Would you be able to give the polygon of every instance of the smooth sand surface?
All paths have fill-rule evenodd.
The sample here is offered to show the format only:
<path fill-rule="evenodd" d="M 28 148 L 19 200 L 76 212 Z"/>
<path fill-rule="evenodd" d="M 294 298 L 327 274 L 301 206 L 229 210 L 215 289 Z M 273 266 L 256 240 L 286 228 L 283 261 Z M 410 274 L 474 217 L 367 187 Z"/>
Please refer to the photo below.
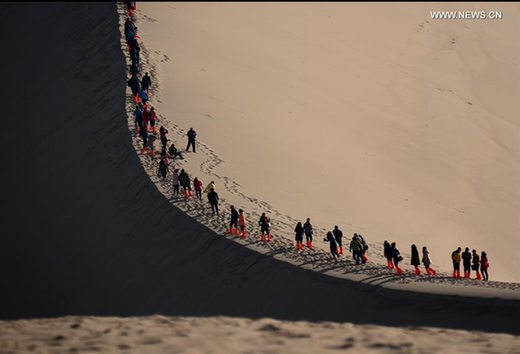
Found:
<path fill-rule="evenodd" d="M 48 335 L 60 342 L 58 330 L 69 322 L 58 319 L 54 325 L 38 318 L 69 316 L 234 316 L 255 319 L 270 317 L 286 321 L 329 321 L 382 326 L 433 326 L 440 333 L 460 329 L 519 335 L 520 331 L 520 304 L 519 300 L 479 295 L 478 289 L 492 288 L 515 292 L 518 283 L 488 283 L 464 282 L 452 288 L 468 286 L 476 289 L 473 297 L 396 290 L 383 287 L 381 282 L 407 283 L 412 277 L 408 274 L 398 277 L 373 263 L 364 268 L 355 268 L 346 260 L 334 265 L 318 250 L 308 258 L 317 266 L 315 270 L 291 264 L 292 249 L 284 246 L 284 240 L 280 239 L 268 246 L 235 242 L 214 231 L 191 214 L 205 212 L 190 199 L 181 210 L 179 201 L 161 195 L 162 184 L 150 182 L 153 161 L 137 154 L 133 143 L 136 137 L 127 118 L 131 101 L 126 89 L 124 41 L 121 36 L 118 14 L 115 3 L 53 3 L 37 4 L 9 3 L 0 6 L 0 17 L 6 27 L 16 29 L 4 33 L 4 45 L 14 50 L 10 56 L 2 56 L 0 65 L 7 68 L 3 78 L 10 83 L 11 99 L 4 112 L 6 119 L 0 138 L 1 162 L 7 172 L 0 174 L 0 183 L 5 187 L 0 202 L 2 219 L 0 233 L 3 237 L 0 249 L 0 266 L 3 270 L 0 319 L 7 320 L 27 319 L 23 323 L 42 328 L 44 336 L 28 334 L 29 338 L 49 344 Z M 2 344 L 28 351 L 9 330 L 18 326 L 16 321 L 3 321 L 0 327 Z M 333 270 L 355 272 L 366 278 L 373 277 L 379 281 L 375 284 L 327 276 Z M 93 319 L 93 327 L 103 326 L 104 319 Z M 212 156 L 209 149 L 204 148 L 201 159 Z M 34 34 L 45 30 L 45 42 Z M 307 253 L 292 258 L 298 263 Z M 188 154 L 185 163 L 192 163 L 192 155 Z M 279 254 L 290 261 L 278 259 Z"/>
<path fill-rule="evenodd" d="M 272 217 L 275 236 L 293 239 L 294 225 L 308 217 L 320 228 L 320 239 L 337 224 L 349 238 L 356 231 L 381 248 L 383 240 L 396 241 L 401 252 L 409 254 L 411 243 L 429 248 L 436 269 L 451 270 L 451 252 L 459 246 L 488 252 L 491 279 L 520 282 L 520 221 L 520 141 L 519 8 L 519 3 L 436 4 L 286 3 L 142 3 L 136 16 L 144 43 L 157 68 L 154 79 L 161 88 L 154 102 L 159 114 L 176 125 L 170 137 L 184 149 L 187 129 L 194 127 L 201 143 L 212 152 L 212 161 L 206 163 L 200 153 L 190 154 L 186 169 L 205 184 L 214 179 L 221 197 L 246 210 L 253 224 L 264 210 Z M 431 20 L 430 10 L 503 11 L 502 20 Z"/>
<path fill-rule="evenodd" d="M 144 353 L 329 353 L 336 352 L 361 353 L 520 353 L 519 336 L 424 327 L 390 327 L 327 322 L 281 321 L 267 318 L 258 320 L 224 317 L 171 317 L 161 316 L 118 318 L 82 317 L 71 316 L 57 319 L 20 320 L 8 322 L 0 320 L 0 353 L 30 352 L 61 353 L 127 352 Z"/>

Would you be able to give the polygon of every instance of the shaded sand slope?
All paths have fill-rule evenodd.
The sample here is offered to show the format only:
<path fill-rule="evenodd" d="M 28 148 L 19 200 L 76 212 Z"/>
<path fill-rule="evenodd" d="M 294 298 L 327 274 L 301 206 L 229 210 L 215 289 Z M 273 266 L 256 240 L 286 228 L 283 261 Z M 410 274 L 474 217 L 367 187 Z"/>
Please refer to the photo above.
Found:
<path fill-rule="evenodd" d="M 127 128 L 125 106 L 125 61 L 120 49 L 120 35 L 115 3 L 87 4 L 50 3 L 46 4 L 1 4 L 0 17 L 7 28 L 3 44 L 12 51 L 1 58 L 6 82 L 12 83 L 0 141 L 2 174 L 0 267 L 3 271 L 0 317 L 6 319 L 70 315 L 137 316 L 153 314 L 178 315 L 220 315 L 293 319 L 343 321 L 392 325 L 424 325 L 519 333 L 519 302 L 513 301 L 428 295 L 385 289 L 329 277 L 293 266 L 249 250 L 217 235 L 170 205 L 149 180 L 131 144 L 131 136 Z M 37 35 L 45 32 L 44 40 Z"/>

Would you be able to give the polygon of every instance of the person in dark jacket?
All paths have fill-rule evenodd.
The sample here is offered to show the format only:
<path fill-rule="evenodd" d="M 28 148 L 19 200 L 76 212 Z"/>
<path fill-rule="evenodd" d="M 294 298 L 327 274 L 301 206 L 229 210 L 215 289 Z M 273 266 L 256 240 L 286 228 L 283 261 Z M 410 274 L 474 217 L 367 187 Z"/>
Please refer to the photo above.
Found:
<path fill-rule="evenodd" d="M 482 278 L 482 277 L 479 271 L 480 263 L 480 258 L 476 250 L 474 250 L 472 251 L 473 255 L 472 261 L 473 265 L 472 267 L 476 274 L 476 279 L 481 280 Z"/>
<path fill-rule="evenodd" d="M 488 259 L 486 252 L 482 251 L 480 261 L 483 278 L 484 281 L 488 281 L 489 280 L 488 271 L 489 266 Z"/>
<path fill-rule="evenodd" d="M 217 193 L 212 189 L 211 190 L 209 194 L 208 192 L 208 199 L 212 209 L 212 213 L 215 214 L 219 215 L 218 204 L 218 202 L 219 198 Z"/>
<path fill-rule="evenodd" d="M 297 250 L 303 250 L 303 239 L 304 229 L 301 222 L 298 222 L 294 231 L 295 231 L 295 235 L 296 245 Z"/>
<path fill-rule="evenodd" d="M 401 260 L 403 259 L 398 248 L 397 249 L 396 244 L 394 241 L 391 245 L 391 251 L 393 263 L 394 263 L 397 274 L 402 274 L 402 270 L 401 269 L 398 265 Z"/>
<path fill-rule="evenodd" d="M 268 218 L 265 213 L 262 213 L 261 217 L 259 221 L 259 224 L 261 228 L 261 241 L 264 242 L 264 233 L 266 234 L 268 242 L 271 242 L 270 229 L 270 218 Z"/>
<path fill-rule="evenodd" d="M 342 241 L 343 234 L 341 230 L 339 229 L 337 225 L 334 226 L 333 234 L 336 240 L 337 244 L 337 245 L 339 248 L 339 254 L 343 254 L 343 250 Z"/>
<path fill-rule="evenodd" d="M 132 76 L 128 81 L 128 87 L 130 87 L 131 88 L 134 102 L 138 102 L 139 84 L 139 82 L 136 76 L 136 74 L 131 72 Z"/>
<path fill-rule="evenodd" d="M 337 251 L 337 245 L 335 239 L 335 238 L 332 233 L 333 232 L 327 232 L 326 238 L 323 240 L 330 243 L 330 251 L 334 259 L 338 257 L 339 258 Z"/>
<path fill-rule="evenodd" d="M 179 175 L 179 181 L 181 185 L 183 188 L 184 197 L 188 198 L 189 197 L 193 195 L 191 188 L 191 181 L 189 176 L 184 169 L 182 169 L 180 174 Z"/>
<path fill-rule="evenodd" d="M 143 129 L 145 128 L 141 126 L 139 131 L 140 135 L 143 140 L 143 148 L 141 149 L 141 153 L 143 153 L 146 151 L 147 147 L 147 141 L 148 133 L 146 129 Z"/>
<path fill-rule="evenodd" d="M 453 277 L 456 278 L 460 278 L 460 263 L 462 258 L 461 257 L 461 247 L 459 247 L 454 251 L 453 251 L 451 256 L 453 264 Z"/>
<path fill-rule="evenodd" d="M 151 79 L 147 72 L 143 77 L 141 82 L 143 90 L 145 90 L 149 95 L 149 90 L 151 86 Z"/>
<path fill-rule="evenodd" d="M 462 258 L 464 270 L 464 278 L 472 279 L 471 278 L 470 274 L 471 272 L 471 261 L 472 257 L 468 247 L 466 247 L 465 250 L 466 251 L 462 253 Z"/>
<path fill-rule="evenodd" d="M 393 269 L 394 267 L 393 260 L 392 262 L 393 257 L 392 256 L 392 252 L 390 243 L 386 240 L 384 242 L 384 255 L 387 260 L 387 267 Z"/>
<path fill-rule="evenodd" d="M 234 234 L 232 233 L 239 234 L 238 223 L 239 214 L 233 205 L 231 205 L 231 217 L 229 229 L 228 234 Z M 234 229 L 233 227 L 234 225 Z"/>
<path fill-rule="evenodd" d="M 164 159 L 161 159 L 159 166 L 159 171 L 162 177 L 163 177 L 163 181 L 164 181 L 168 172 L 168 166 L 165 161 Z"/>
<path fill-rule="evenodd" d="M 303 224 L 304 231 L 306 238 L 307 243 L 307 247 L 311 248 L 313 247 L 312 244 L 313 228 L 309 218 L 307 218 L 307 219 L 304 225 Z"/>
<path fill-rule="evenodd" d="M 188 138 L 188 144 L 186 150 L 188 152 L 191 145 L 193 149 L 193 152 L 195 152 L 195 141 L 197 134 L 191 127 L 187 134 Z"/>
<path fill-rule="evenodd" d="M 184 159 L 182 155 L 179 150 L 174 146 L 176 145 L 172 143 L 169 149 L 169 154 L 173 157 L 179 157 L 180 159 Z"/>
<path fill-rule="evenodd" d="M 419 267 L 421 263 L 420 260 L 418 250 L 415 244 L 414 243 L 411 247 L 411 266 L 412 264 L 415 268 L 415 273 L 417 274 L 421 274 L 420 268 Z"/>

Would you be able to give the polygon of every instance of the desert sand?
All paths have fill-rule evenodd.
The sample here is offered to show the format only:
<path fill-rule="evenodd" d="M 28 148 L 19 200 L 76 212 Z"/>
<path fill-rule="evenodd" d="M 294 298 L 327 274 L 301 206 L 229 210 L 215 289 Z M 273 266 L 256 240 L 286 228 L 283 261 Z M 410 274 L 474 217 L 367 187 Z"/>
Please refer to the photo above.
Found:
<path fill-rule="evenodd" d="M 495 353 L 520 353 L 520 346 L 517 336 L 426 327 L 389 327 L 328 322 L 282 321 L 267 318 L 255 320 L 242 318 L 218 317 L 175 317 L 157 316 L 124 318 L 104 317 L 81 317 L 69 316 L 57 319 L 18 320 L 10 322 L 0 321 L 0 353 L 27 352 L 64 353 L 126 352 L 145 353 L 332 353 L 336 352 L 359 353 Z"/>
<path fill-rule="evenodd" d="M 452 279 L 441 266 L 437 278 L 413 275 L 408 267 L 401 277 L 379 265 L 381 255 L 380 240 L 366 232 L 370 247 L 368 264 L 357 268 L 346 255 L 334 264 L 318 242 L 318 249 L 295 252 L 289 228 L 293 226 L 293 214 L 272 201 L 250 193 L 238 175 L 217 174 L 218 168 L 226 168 L 229 158 L 197 127 L 201 140 L 200 153 L 187 155 L 181 165 L 191 171 L 196 165 L 216 182 L 225 207 L 233 202 L 271 211 L 275 226 L 274 242 L 262 246 L 254 237 L 251 217 L 246 240 L 223 234 L 227 215 L 212 218 L 204 204 L 172 198 L 168 183 L 161 183 L 156 175 L 157 160 L 138 152 L 139 142 L 130 117 L 132 102 L 126 86 L 127 50 L 120 30 L 125 11 L 115 3 L 57 3 L 37 4 L 9 3 L 0 6 L 0 15 L 5 26 L 14 30 L 5 32 L 4 45 L 14 51 L 1 59 L 7 86 L 2 88 L 2 97 L 12 97 L 4 113 L 7 118 L 1 133 L 1 161 L 7 172 L 0 174 L 0 181 L 5 188 L 1 199 L 3 245 L 0 249 L 0 266 L 4 271 L 0 296 L 0 350 L 7 352 L 61 352 L 67 350 L 112 352 L 116 350 L 218 352 L 217 347 L 232 351 L 288 352 L 294 347 L 318 351 L 334 350 L 418 352 L 445 351 L 450 344 L 464 350 L 487 352 L 517 351 L 520 328 L 519 283 L 496 281 L 486 283 Z M 158 103 L 161 123 L 170 126 L 172 137 L 188 128 L 161 109 L 160 103 L 169 106 L 167 64 L 174 56 L 157 57 L 146 22 L 156 20 L 141 3 L 135 19 L 141 29 L 143 64 L 159 82 L 159 91 L 152 91 L 152 104 Z M 195 325 L 205 329 L 204 334 L 193 330 Z M 45 41 L 34 34 L 44 30 Z"/>
<path fill-rule="evenodd" d="M 248 213 L 254 223 L 264 211 L 272 216 L 274 235 L 293 239 L 295 223 L 310 217 L 315 226 L 327 231 L 338 225 L 349 239 L 355 231 L 376 244 L 395 241 L 402 252 L 410 253 L 410 245 L 428 246 L 435 266 L 448 272 L 451 268 L 450 253 L 459 246 L 488 252 L 493 280 L 520 282 L 520 221 L 520 132 L 519 27 L 520 16 L 518 3 L 490 3 L 468 4 L 424 3 L 143 3 L 136 15 L 144 44 L 157 68 L 155 79 L 160 89 L 154 103 L 160 115 L 176 125 L 171 138 L 184 149 L 187 129 L 194 126 L 202 146 L 198 154 L 190 154 L 186 169 L 205 183 L 215 180 L 220 196 Z M 501 20 L 431 20 L 430 11 L 438 11 L 503 11 Z M 204 151 L 213 161 L 205 160 Z"/>

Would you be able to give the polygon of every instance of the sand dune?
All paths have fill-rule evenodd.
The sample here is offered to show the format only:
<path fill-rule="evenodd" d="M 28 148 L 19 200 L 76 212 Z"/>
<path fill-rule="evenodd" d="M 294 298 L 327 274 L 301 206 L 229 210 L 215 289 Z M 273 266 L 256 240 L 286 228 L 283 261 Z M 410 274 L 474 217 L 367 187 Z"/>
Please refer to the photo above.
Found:
<path fill-rule="evenodd" d="M 171 137 L 185 147 L 185 131 L 194 126 L 202 142 L 218 156 L 210 170 L 197 156 L 190 156 L 188 169 L 206 183 L 214 179 L 221 186 L 220 195 L 247 211 L 254 221 L 263 210 L 272 215 L 277 235 L 292 238 L 295 222 L 309 217 L 324 231 L 338 224 L 349 237 L 356 231 L 380 246 L 385 239 L 396 241 L 402 252 L 409 252 L 412 243 L 429 248 L 436 268 L 451 270 L 451 252 L 459 246 L 488 252 L 493 280 L 520 282 L 520 243 L 519 104 L 519 5 L 498 3 L 460 4 L 434 3 L 395 4 L 313 3 L 145 3 L 136 15 L 149 53 L 156 65 L 161 97 L 154 102 L 162 116 L 179 126 Z M 503 11 L 502 20 L 431 20 L 430 10 Z"/>
<path fill-rule="evenodd" d="M 271 317 L 281 320 L 328 321 L 391 326 L 427 326 L 519 334 L 519 305 L 518 299 L 500 299 L 494 296 L 472 296 L 440 295 L 397 290 L 327 275 L 323 270 L 313 271 L 276 258 L 276 250 L 260 252 L 223 237 L 173 205 L 150 180 L 148 167 L 142 166 L 133 146 L 126 108 L 125 63 L 116 7 L 114 3 L 32 3 L 29 11 L 26 4 L 12 3 L 0 5 L 0 15 L 6 27 L 16 29 L 5 33 L 4 44 L 16 52 L 1 58 L 12 99 L 7 106 L 5 127 L 1 133 L 1 161 L 7 172 L 0 176 L 4 189 L 1 201 L 2 221 L 0 228 L 3 242 L 0 248 L 0 266 L 4 271 L 0 296 L 2 319 L 29 319 L 35 331 L 42 325 L 54 333 L 51 322 L 34 318 L 69 316 L 144 316 L 158 314 L 170 316 L 233 316 L 255 318 Z M 1 321 L 1 340 L 8 348 L 29 349 L 18 345 L 21 336 L 11 336 L 10 328 L 20 328 L 15 321 Z M 104 320 L 124 323 L 124 319 L 92 319 L 92 329 L 104 325 Z M 28 336 L 49 344 L 48 332 L 42 336 L 30 331 Z M 55 330 L 69 325 L 69 320 L 57 319 Z M 105 346 L 94 332 L 93 346 Z M 118 341 L 110 341 L 106 349 L 114 348 Z M 45 41 L 34 34 L 44 30 Z"/>
<path fill-rule="evenodd" d="M 357 325 L 346 323 L 321 322 L 317 323 L 282 321 L 267 318 L 258 320 L 224 317 L 173 317 L 159 316 L 120 318 L 108 317 L 82 317 L 71 316 L 57 319 L 18 320 L 10 322 L 0 321 L 0 353 L 31 352 L 61 353 L 66 352 L 121 352 L 232 353 L 326 353 L 337 352 L 358 353 L 362 352 L 371 353 L 518 353 L 520 349 L 517 336 L 422 327 L 387 327 L 371 325 Z"/>

